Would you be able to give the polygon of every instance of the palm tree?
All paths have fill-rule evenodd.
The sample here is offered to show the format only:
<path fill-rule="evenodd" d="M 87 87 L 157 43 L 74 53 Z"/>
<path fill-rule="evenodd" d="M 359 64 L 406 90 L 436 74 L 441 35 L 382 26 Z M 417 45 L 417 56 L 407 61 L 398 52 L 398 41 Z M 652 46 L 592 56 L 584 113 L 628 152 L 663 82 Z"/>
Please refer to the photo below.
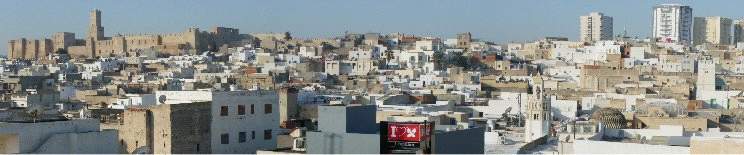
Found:
<path fill-rule="evenodd" d="M 34 110 L 30 110 L 28 113 L 32 119 L 34 124 L 35 123 L 36 123 L 38 119 L 39 121 L 41 114 L 42 113 L 38 110 L 40 109 L 32 109 Z"/>

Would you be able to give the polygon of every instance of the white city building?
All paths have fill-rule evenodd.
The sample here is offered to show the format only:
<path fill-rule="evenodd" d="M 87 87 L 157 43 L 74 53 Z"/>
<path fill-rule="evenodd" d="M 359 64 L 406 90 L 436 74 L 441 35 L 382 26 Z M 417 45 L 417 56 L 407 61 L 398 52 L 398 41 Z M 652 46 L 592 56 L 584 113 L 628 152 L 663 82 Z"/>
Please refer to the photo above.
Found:
<path fill-rule="evenodd" d="M 662 42 L 671 42 L 683 44 L 690 44 L 692 37 L 692 32 L 693 19 L 692 8 L 688 6 L 684 5 L 676 4 L 662 4 L 653 7 L 653 37 L 657 39 Z"/>
<path fill-rule="evenodd" d="M 266 150 L 276 148 L 277 138 L 280 128 L 278 108 L 279 104 L 279 98 L 276 92 L 270 91 L 161 91 L 157 91 L 156 96 L 159 104 L 187 104 L 195 102 L 202 102 L 211 101 L 211 116 L 212 116 L 210 128 L 211 135 L 211 144 L 210 146 L 212 153 L 220 154 L 235 153 L 254 153 L 260 149 Z"/>
<path fill-rule="evenodd" d="M 94 119 L 73 119 L 75 120 L 55 121 L 46 121 L 33 123 L 27 122 L 0 122 L 0 154 L 63 154 L 110 154 L 119 153 L 119 147 L 117 131 L 111 130 L 101 130 L 99 121 Z"/>
<path fill-rule="evenodd" d="M 588 15 L 584 16 L 580 16 L 580 34 L 581 34 L 580 38 L 582 42 L 589 42 L 603 40 L 611 40 L 613 37 L 613 21 L 612 17 L 605 15 L 599 12 L 593 12 Z"/>

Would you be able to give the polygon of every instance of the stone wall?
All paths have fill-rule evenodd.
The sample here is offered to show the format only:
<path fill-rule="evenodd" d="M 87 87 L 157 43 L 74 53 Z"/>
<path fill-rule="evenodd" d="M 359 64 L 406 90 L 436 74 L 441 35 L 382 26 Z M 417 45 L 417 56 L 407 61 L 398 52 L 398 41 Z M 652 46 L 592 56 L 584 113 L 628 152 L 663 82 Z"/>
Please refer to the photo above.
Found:
<path fill-rule="evenodd" d="M 703 131 L 707 131 L 708 119 L 702 118 L 668 118 L 646 117 L 637 117 L 633 122 L 635 128 L 643 128 L 658 129 L 662 125 L 678 125 L 683 126 L 684 130 L 688 132 Z"/>
<path fill-rule="evenodd" d="M 120 123 L 113 124 L 112 128 L 119 130 L 119 144 L 122 148 L 125 153 L 133 153 L 137 149 L 144 149 L 151 150 L 152 144 L 152 115 L 150 111 L 146 109 L 127 109 L 122 115 L 122 122 Z"/>
<path fill-rule="evenodd" d="M 197 103 L 169 104 L 159 105 L 151 110 L 153 114 L 153 153 L 160 154 L 188 154 L 211 153 L 210 140 L 210 125 L 211 123 L 210 102 L 199 102 Z"/>
<path fill-rule="evenodd" d="M 580 73 L 581 80 L 580 87 L 583 89 L 605 91 L 603 90 L 613 89 L 616 84 L 620 84 L 627 81 L 638 83 L 639 79 L 639 71 L 630 69 L 621 69 L 603 68 L 600 66 L 584 66 L 581 70 L 581 75 Z"/>
<path fill-rule="evenodd" d="M 52 35 L 52 39 L 43 39 L 31 40 L 23 38 L 16 40 L 10 40 L 8 43 L 8 56 L 12 59 L 40 59 L 60 48 L 67 49 L 72 58 L 93 58 L 99 56 L 103 57 L 116 56 L 121 56 L 135 52 L 154 49 L 159 50 L 161 54 L 176 55 L 180 55 L 185 50 L 192 54 L 196 54 L 202 51 L 209 50 L 210 45 L 214 50 L 217 47 L 244 39 L 239 33 L 238 29 L 231 28 L 215 27 L 212 32 L 207 32 L 201 31 L 197 28 L 190 28 L 182 32 L 163 34 L 125 35 L 119 35 L 111 37 L 104 37 L 102 26 L 100 22 L 100 11 L 96 11 L 96 13 L 91 15 L 92 22 L 89 28 L 89 34 L 95 34 L 78 43 L 73 33 L 65 32 L 59 32 Z"/>
<path fill-rule="evenodd" d="M 739 138 L 709 137 L 693 137 L 690 142 L 690 153 L 695 154 L 744 154 L 744 139 Z"/>
<path fill-rule="evenodd" d="M 25 38 L 21 38 L 16 40 L 10 40 L 8 43 L 8 58 L 15 59 L 27 59 L 31 60 L 44 59 L 49 54 L 54 53 L 54 48 L 52 40 L 48 39 L 40 39 L 30 40 Z"/>
<path fill-rule="evenodd" d="M 239 86 L 245 89 L 249 89 L 254 87 L 254 85 L 259 86 L 261 89 L 266 90 L 270 90 L 274 89 L 274 82 L 272 76 L 270 76 L 266 74 L 247 74 L 249 75 L 240 76 L 238 80 L 238 82 Z"/>

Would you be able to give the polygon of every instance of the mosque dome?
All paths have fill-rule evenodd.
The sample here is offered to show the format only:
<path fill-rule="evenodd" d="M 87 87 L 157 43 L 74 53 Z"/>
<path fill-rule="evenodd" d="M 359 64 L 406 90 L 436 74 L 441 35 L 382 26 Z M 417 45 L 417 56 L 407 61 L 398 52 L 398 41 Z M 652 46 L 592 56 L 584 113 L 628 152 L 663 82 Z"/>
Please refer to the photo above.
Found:
<path fill-rule="evenodd" d="M 620 110 L 613 108 L 601 108 L 593 113 L 591 116 L 591 119 L 598 122 L 603 124 L 606 128 L 617 129 L 621 129 L 626 128 L 627 124 L 625 117 L 620 111 Z"/>

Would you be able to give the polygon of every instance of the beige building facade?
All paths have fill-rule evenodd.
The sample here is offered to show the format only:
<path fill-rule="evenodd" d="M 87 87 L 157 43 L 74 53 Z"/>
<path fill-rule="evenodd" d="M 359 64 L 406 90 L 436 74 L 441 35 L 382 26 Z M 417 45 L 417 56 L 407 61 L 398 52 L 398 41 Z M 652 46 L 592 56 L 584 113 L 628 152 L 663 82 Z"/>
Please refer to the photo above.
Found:
<path fill-rule="evenodd" d="M 592 12 L 588 15 L 580 16 L 580 35 L 581 33 L 580 40 L 583 42 L 590 42 L 604 40 L 609 40 L 613 39 L 613 20 L 611 16 L 606 16 L 602 13 L 598 12 Z"/>
<path fill-rule="evenodd" d="M 733 26 L 734 26 L 733 39 L 733 43 L 744 42 L 744 19 L 738 19 L 740 20 L 735 20 Z"/>
<path fill-rule="evenodd" d="M 720 44 L 727 45 L 731 43 L 731 34 L 732 20 L 728 18 L 717 16 L 710 17 L 694 17 L 693 36 L 693 41 L 694 45 L 707 44 Z"/>

